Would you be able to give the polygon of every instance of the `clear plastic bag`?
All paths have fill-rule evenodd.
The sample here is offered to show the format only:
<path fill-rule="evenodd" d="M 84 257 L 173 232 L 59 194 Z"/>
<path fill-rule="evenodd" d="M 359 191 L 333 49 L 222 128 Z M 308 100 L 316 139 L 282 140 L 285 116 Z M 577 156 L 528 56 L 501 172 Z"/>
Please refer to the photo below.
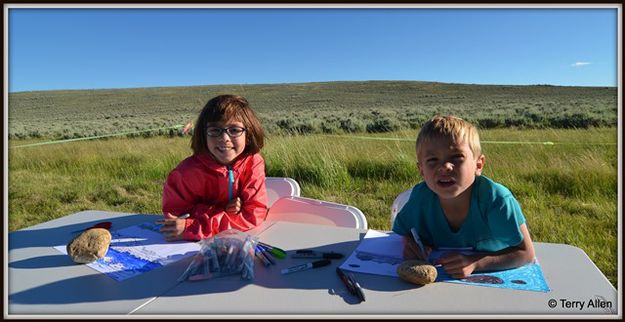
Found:
<path fill-rule="evenodd" d="M 254 263 L 255 249 L 257 244 L 258 238 L 234 229 L 230 229 L 221 232 L 211 238 L 200 241 L 201 248 L 198 254 L 196 254 L 186 271 L 181 275 L 178 281 L 195 281 L 208 279 L 240 273 L 243 280 L 250 280 L 254 278 Z"/>

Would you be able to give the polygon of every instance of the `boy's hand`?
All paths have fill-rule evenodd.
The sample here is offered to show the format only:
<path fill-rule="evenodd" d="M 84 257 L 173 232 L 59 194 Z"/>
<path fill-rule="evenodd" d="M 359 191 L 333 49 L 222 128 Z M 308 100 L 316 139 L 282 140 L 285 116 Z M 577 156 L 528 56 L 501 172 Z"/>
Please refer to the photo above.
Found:
<path fill-rule="evenodd" d="M 164 219 L 157 220 L 156 223 L 162 225 L 160 231 L 165 237 L 166 241 L 173 241 L 182 240 L 182 234 L 185 228 L 185 219 L 181 219 L 167 212 Z"/>
<path fill-rule="evenodd" d="M 403 236 L 403 255 L 404 259 L 418 259 L 422 260 L 427 261 L 428 258 L 431 252 L 432 248 L 424 244 L 426 254 L 422 254 L 422 253 L 412 237 L 408 236 Z"/>
<path fill-rule="evenodd" d="M 229 201 L 225 208 L 225 210 L 228 214 L 233 215 L 238 213 L 239 211 L 240 213 L 241 205 L 241 199 L 238 197 L 235 198 Z"/>
<path fill-rule="evenodd" d="M 437 260 L 435 264 L 441 264 L 443 268 L 447 274 L 454 278 L 464 278 L 469 276 L 476 268 L 477 261 L 479 258 L 474 255 L 471 256 L 462 254 L 457 252 L 452 252 L 443 256 Z"/>

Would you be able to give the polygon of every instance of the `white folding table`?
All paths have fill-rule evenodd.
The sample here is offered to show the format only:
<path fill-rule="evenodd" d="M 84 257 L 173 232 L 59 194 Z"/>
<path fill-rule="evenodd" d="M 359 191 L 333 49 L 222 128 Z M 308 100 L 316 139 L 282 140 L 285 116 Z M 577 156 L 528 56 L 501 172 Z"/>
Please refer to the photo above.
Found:
<path fill-rule="evenodd" d="M 447 283 L 435 283 L 419 287 L 391 277 L 366 274 L 353 274 L 365 290 L 366 301 L 360 303 L 348 292 L 334 270 L 357 247 L 367 230 L 285 222 L 266 222 L 251 231 L 263 242 L 280 247 L 290 254 L 298 249 L 341 252 L 347 256 L 342 260 L 333 260 L 330 266 L 284 275 L 279 270 L 307 261 L 290 257 L 276 261 L 276 265 L 265 267 L 257 261 L 254 280 L 245 281 L 236 275 L 195 282 L 176 282 L 178 278 L 191 262 L 190 257 L 119 282 L 84 265 L 74 264 L 69 258 L 52 247 L 69 242 L 72 236 L 70 232 L 88 227 L 100 221 L 112 221 L 114 230 L 148 221 L 152 222 L 161 216 L 97 211 L 84 211 L 8 234 L 8 273 L 5 278 L 9 291 L 5 315 L 20 317 L 33 315 L 77 317 L 82 315 L 193 316 L 250 317 L 269 316 L 277 318 L 298 316 L 341 317 L 360 315 L 384 317 L 440 316 L 457 317 L 469 315 L 506 316 L 523 316 L 616 317 L 621 316 L 617 291 L 580 248 L 567 245 L 535 242 L 536 253 L 551 291 L 546 293 Z M 573 302 L 602 302 L 611 307 L 573 307 Z"/>

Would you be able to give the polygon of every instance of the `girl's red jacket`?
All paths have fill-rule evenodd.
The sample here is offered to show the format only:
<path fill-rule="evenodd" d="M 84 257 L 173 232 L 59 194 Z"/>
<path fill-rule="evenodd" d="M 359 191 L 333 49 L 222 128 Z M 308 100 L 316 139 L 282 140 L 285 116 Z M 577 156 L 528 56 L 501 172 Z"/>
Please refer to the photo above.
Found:
<path fill-rule="evenodd" d="M 259 153 L 251 155 L 241 155 L 231 166 L 234 174 L 233 197 L 240 197 L 242 205 L 239 213 L 233 215 L 227 214 L 224 210 L 228 202 L 228 168 L 218 163 L 208 154 L 196 154 L 185 159 L 173 170 L 169 174 L 164 187 L 162 205 L 163 214 L 170 213 L 176 217 L 189 212 L 190 217 L 186 219 L 185 228 L 182 238 L 186 240 L 199 240 L 208 238 L 224 230 L 233 228 L 243 231 L 249 230 L 262 223 L 267 213 L 267 196 L 265 184 L 265 162 Z"/>

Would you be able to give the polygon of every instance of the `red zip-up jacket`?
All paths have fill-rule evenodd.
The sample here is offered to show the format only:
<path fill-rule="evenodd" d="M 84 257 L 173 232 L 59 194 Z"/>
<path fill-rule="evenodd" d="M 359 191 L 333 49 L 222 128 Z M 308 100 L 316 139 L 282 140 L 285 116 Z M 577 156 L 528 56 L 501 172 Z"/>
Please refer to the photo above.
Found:
<path fill-rule="evenodd" d="M 233 228 L 242 231 L 248 230 L 262 223 L 266 215 L 267 209 L 267 196 L 265 184 L 265 164 L 261 154 L 241 155 L 231 166 L 234 174 L 233 197 L 241 197 L 241 212 L 231 216 L 224 211 L 228 201 L 228 168 L 218 163 L 208 154 L 196 154 L 185 159 L 173 170 L 169 174 L 164 187 L 162 205 L 163 214 L 170 213 L 176 217 L 189 212 L 190 216 L 186 221 L 182 238 L 186 240 L 199 240 L 211 237 L 221 231 Z"/>

